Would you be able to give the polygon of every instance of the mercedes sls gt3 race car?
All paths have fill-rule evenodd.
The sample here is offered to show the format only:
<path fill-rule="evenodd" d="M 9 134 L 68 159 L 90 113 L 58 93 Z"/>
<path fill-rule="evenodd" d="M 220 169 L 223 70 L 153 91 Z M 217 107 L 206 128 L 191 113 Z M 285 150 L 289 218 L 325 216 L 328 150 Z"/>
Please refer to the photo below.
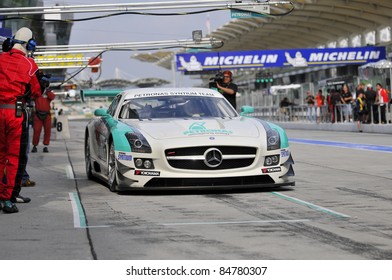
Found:
<path fill-rule="evenodd" d="M 287 136 L 284 130 L 277 125 L 255 118 L 247 117 L 244 113 L 253 111 L 251 107 L 244 107 L 245 112 L 239 115 L 226 99 L 217 91 L 204 88 L 142 88 L 127 90 L 115 96 L 108 109 L 98 108 L 94 113 L 95 117 L 88 123 L 85 132 L 85 162 L 88 179 L 95 177 L 105 180 L 111 191 L 123 191 L 135 189 L 190 188 L 237 188 L 241 187 L 254 188 L 290 186 L 295 185 L 294 179 L 293 162 Z"/>

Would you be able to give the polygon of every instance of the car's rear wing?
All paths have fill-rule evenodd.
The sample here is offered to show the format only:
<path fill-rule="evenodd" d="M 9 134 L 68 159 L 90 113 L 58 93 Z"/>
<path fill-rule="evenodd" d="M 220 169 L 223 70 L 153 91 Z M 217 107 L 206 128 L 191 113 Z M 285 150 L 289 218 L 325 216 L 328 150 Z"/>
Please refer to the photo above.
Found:
<path fill-rule="evenodd" d="M 84 101 L 85 103 L 85 98 L 90 97 L 114 97 L 118 94 L 122 92 L 124 90 L 80 90 L 80 97 L 83 103 Z"/>

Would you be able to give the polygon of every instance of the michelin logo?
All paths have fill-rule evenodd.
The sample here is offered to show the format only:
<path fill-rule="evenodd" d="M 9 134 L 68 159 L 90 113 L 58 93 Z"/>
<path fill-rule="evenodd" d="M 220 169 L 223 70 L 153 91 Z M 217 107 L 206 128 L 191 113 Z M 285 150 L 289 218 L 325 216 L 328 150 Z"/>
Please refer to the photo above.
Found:
<path fill-rule="evenodd" d="M 308 66 L 307 60 L 303 57 L 301 52 L 299 51 L 297 51 L 294 58 L 292 58 L 288 52 L 285 52 L 286 59 L 288 63 L 295 67 L 304 67 Z"/>
<path fill-rule="evenodd" d="M 334 52 L 317 52 L 311 53 L 309 58 L 309 62 L 317 62 L 340 61 L 356 61 L 361 60 L 375 60 L 380 59 L 381 54 L 380 51 L 345 51 L 341 52 L 337 51 L 332 51 Z"/>
<path fill-rule="evenodd" d="M 192 55 L 189 62 L 186 62 L 184 58 L 180 56 L 179 58 L 181 66 L 186 70 L 189 71 L 202 71 L 203 69 L 203 67 L 199 61 L 198 61 L 196 56 Z"/>
<path fill-rule="evenodd" d="M 273 64 L 277 63 L 278 59 L 278 54 L 274 54 L 262 55 L 257 54 L 255 55 L 230 55 L 226 56 L 222 55 L 214 57 L 206 57 L 205 61 L 204 62 L 204 66 L 209 66 L 230 65 L 264 65 L 265 63 L 269 64 Z"/>

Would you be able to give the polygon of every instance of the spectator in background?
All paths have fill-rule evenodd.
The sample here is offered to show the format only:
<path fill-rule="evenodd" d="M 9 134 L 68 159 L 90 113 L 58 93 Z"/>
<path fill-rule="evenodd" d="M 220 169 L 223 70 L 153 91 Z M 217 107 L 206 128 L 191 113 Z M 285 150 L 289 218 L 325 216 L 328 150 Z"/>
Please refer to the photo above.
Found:
<path fill-rule="evenodd" d="M 352 93 L 351 93 L 347 84 L 344 84 L 343 86 L 343 90 L 341 96 L 342 107 L 344 116 L 344 122 L 350 122 L 352 119 L 352 107 L 351 103 L 353 102 L 353 98 Z"/>
<path fill-rule="evenodd" d="M 361 123 L 365 122 L 367 117 L 368 111 L 366 105 L 367 107 L 367 104 L 365 98 L 365 93 L 361 92 L 359 92 L 356 101 L 356 108 L 358 116 L 357 121 L 357 127 L 359 132 L 362 132 L 361 125 Z"/>
<path fill-rule="evenodd" d="M 360 85 L 359 83 L 356 89 L 356 95 L 354 99 L 356 100 L 356 99 L 359 95 L 361 93 L 365 93 L 365 85 L 364 83 L 360 83 Z"/>
<path fill-rule="evenodd" d="M 366 100 L 368 113 L 366 122 L 369 123 L 376 120 L 377 119 L 378 121 L 377 106 L 378 105 L 375 105 L 377 93 L 373 89 L 372 85 L 370 84 L 368 84 L 365 93 Z"/>
<path fill-rule="evenodd" d="M 388 103 L 389 102 L 388 95 L 387 91 L 384 89 L 380 83 L 377 83 L 376 87 L 377 89 L 377 100 L 379 105 L 381 118 L 381 122 L 382 124 L 386 124 L 386 106 Z"/>
<path fill-rule="evenodd" d="M 365 84 L 362 82 L 357 85 L 355 93 L 355 97 L 353 94 L 353 99 L 352 103 L 354 119 L 357 120 L 358 117 L 357 112 L 358 114 L 358 109 L 356 107 L 357 101 L 356 103 L 357 98 L 361 93 L 365 94 L 365 89 Z M 365 99 L 365 95 L 364 96 L 363 98 Z"/>
<path fill-rule="evenodd" d="M 333 89 L 330 90 L 329 103 L 329 108 L 331 112 L 331 121 L 332 123 L 339 122 L 341 121 L 340 108 L 339 104 L 341 103 L 341 97 L 340 93 L 333 88 Z"/>
<path fill-rule="evenodd" d="M 324 110 L 325 98 L 322 93 L 322 91 L 323 90 L 319 89 L 317 94 L 316 97 L 316 111 L 317 123 L 320 123 L 321 119 L 321 116 L 324 115 Z"/>
<path fill-rule="evenodd" d="M 280 105 L 280 112 L 286 116 L 290 119 L 291 119 L 291 108 L 288 107 L 290 107 L 294 104 L 289 101 L 288 97 L 285 97 L 281 100 Z"/>
<path fill-rule="evenodd" d="M 314 105 L 315 103 L 315 99 L 313 95 L 312 95 L 310 91 L 307 91 L 307 97 L 305 98 L 305 102 L 307 105 L 307 117 L 308 121 L 315 121 L 315 109 Z"/>

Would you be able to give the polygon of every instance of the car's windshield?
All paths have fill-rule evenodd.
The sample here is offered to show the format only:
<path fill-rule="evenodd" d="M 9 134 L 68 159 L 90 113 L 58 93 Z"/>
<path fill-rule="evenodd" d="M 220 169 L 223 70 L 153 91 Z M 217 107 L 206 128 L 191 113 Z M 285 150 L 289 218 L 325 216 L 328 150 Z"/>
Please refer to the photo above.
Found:
<path fill-rule="evenodd" d="M 237 112 L 233 109 L 225 99 L 213 97 L 185 96 L 165 96 L 161 97 L 156 97 L 134 98 L 129 100 L 125 100 L 119 115 L 119 118 L 128 119 L 150 119 L 173 118 L 206 118 L 217 117 L 221 118 L 234 117 L 238 116 Z"/>

